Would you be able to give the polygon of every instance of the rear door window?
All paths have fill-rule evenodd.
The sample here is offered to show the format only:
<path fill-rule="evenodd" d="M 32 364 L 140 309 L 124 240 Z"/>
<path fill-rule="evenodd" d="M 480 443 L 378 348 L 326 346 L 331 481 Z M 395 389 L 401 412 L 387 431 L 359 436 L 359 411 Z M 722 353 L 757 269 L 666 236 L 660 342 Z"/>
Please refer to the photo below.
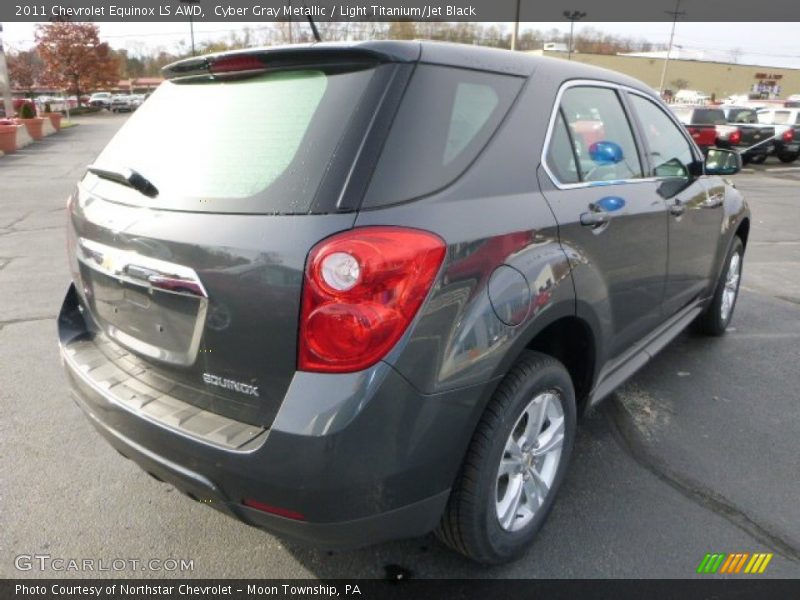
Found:
<path fill-rule="evenodd" d="M 560 110 L 557 114 L 545 162 L 559 183 L 566 184 L 578 183 L 582 177 L 578 171 L 575 152 L 566 123 Z"/>
<path fill-rule="evenodd" d="M 519 77 L 432 65 L 420 64 L 416 68 L 394 120 L 362 205 L 367 208 L 398 203 L 430 194 L 451 184 L 475 159 L 494 133 L 516 97 L 525 79 Z"/>
<path fill-rule="evenodd" d="M 643 172 L 632 128 L 621 103 L 616 91 L 610 88 L 583 86 L 569 88 L 563 93 L 560 108 L 569 130 L 578 164 L 581 180 L 586 182 L 623 180 L 641 178 Z M 548 162 L 548 166 L 552 169 L 553 165 Z"/>
<path fill-rule="evenodd" d="M 149 203 L 143 196 L 137 200 L 157 208 L 217 212 L 241 212 L 293 214 L 308 212 L 327 167 L 374 72 L 372 68 L 340 70 L 330 72 L 315 68 L 273 72 L 232 80 L 180 82 L 166 81 L 132 116 L 95 161 L 96 166 L 112 170 L 134 169 L 151 181 L 159 191 L 159 196 Z M 131 195 L 103 181 L 103 189 L 115 199 Z"/>

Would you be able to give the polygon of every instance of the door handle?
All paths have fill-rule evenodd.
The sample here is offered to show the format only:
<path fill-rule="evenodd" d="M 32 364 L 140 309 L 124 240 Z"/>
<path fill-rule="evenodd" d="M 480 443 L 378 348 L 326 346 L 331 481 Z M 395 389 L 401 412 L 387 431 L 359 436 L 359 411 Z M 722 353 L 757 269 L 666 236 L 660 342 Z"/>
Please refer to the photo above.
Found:
<path fill-rule="evenodd" d="M 598 227 L 609 222 L 610 216 L 606 211 L 592 211 L 583 213 L 580 216 L 580 221 L 581 225 L 591 227 Z"/>
<path fill-rule="evenodd" d="M 676 199 L 674 203 L 670 205 L 669 210 L 670 214 L 677 217 L 683 215 L 686 211 L 686 207 L 684 203 Z"/>

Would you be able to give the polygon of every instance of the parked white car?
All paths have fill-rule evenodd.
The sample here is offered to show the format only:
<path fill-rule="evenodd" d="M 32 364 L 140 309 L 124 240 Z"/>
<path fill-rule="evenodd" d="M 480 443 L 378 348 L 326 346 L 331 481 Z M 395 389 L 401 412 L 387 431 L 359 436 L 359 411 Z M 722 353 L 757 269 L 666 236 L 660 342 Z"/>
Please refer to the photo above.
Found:
<path fill-rule="evenodd" d="M 131 97 L 132 96 L 119 94 L 113 96 L 111 100 L 111 104 L 110 109 L 113 112 L 130 112 L 134 110 L 134 108 Z"/>
<path fill-rule="evenodd" d="M 674 101 L 678 103 L 698 105 L 706 105 L 710 100 L 710 96 L 702 92 L 695 90 L 679 90 L 674 97 Z"/>
<path fill-rule="evenodd" d="M 111 93 L 107 92 L 96 92 L 90 96 L 89 105 L 91 106 L 109 109 L 111 108 L 111 103 L 112 97 Z"/>

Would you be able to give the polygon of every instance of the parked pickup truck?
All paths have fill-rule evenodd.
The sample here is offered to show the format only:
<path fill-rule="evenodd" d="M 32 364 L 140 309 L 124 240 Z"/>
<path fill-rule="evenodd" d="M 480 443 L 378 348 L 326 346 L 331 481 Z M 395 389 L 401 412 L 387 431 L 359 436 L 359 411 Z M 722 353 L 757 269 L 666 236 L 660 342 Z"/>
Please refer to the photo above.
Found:
<path fill-rule="evenodd" d="M 715 147 L 717 136 L 716 126 L 712 125 L 687 125 L 686 128 L 689 133 L 696 143 L 706 155 L 709 148 Z"/>
<path fill-rule="evenodd" d="M 777 152 L 779 145 L 792 141 L 793 135 L 782 139 L 773 125 L 758 122 L 757 112 L 754 108 L 734 105 L 723 105 L 719 107 L 725 113 L 728 123 L 737 127 L 741 133 L 741 145 L 750 146 L 758 144 L 752 151 L 747 153 L 750 161 L 757 164 L 765 161 L 768 155 Z M 754 152 L 759 148 L 763 148 L 765 152 Z"/>
<path fill-rule="evenodd" d="M 775 155 L 784 163 L 794 162 L 800 155 L 800 108 L 766 108 L 757 111 L 757 119 L 759 123 L 768 124 L 774 126 L 777 138 Z"/>
<path fill-rule="evenodd" d="M 774 137 L 774 128 L 744 123 L 730 123 L 725 111 L 722 107 L 693 106 L 685 105 L 673 105 L 671 108 L 680 121 L 688 128 L 694 128 L 695 134 L 690 131 L 697 142 L 697 133 L 708 145 L 710 137 L 709 129 L 713 126 L 715 134 L 715 146 L 735 150 L 741 154 L 743 162 L 752 162 L 759 163 L 764 162 L 769 153 L 774 150 L 774 142 L 768 140 Z"/>

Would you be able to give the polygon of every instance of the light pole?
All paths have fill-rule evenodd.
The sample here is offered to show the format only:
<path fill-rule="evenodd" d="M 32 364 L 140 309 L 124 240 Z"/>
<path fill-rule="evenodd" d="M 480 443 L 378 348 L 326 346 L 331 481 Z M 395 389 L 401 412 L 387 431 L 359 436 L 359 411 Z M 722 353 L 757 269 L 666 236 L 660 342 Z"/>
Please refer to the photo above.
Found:
<path fill-rule="evenodd" d="M 667 51 L 662 71 L 659 88 L 659 93 L 663 95 L 664 91 L 664 86 L 667 70 L 668 63 L 673 45 L 676 24 L 678 17 L 687 14 L 679 10 L 681 0 L 676 0 L 676 3 L 674 11 L 664 11 L 668 14 L 672 14 L 673 18 L 672 27 Z"/>
<path fill-rule="evenodd" d="M 3 27 L 0 22 L 0 91 L 2 94 L 5 116 L 5 118 L 13 118 L 14 116 L 13 102 L 11 92 L 11 86 L 10 77 L 8 73 L 5 54 L 3 48 L 2 37 Z"/>
<path fill-rule="evenodd" d="M 568 60 L 571 60 L 571 57 L 573 49 L 573 42 L 574 28 L 575 22 L 587 16 L 587 12 L 577 11 L 564 11 L 563 14 L 564 17 L 571 22 L 570 29 L 569 41 L 568 54 Z"/>

